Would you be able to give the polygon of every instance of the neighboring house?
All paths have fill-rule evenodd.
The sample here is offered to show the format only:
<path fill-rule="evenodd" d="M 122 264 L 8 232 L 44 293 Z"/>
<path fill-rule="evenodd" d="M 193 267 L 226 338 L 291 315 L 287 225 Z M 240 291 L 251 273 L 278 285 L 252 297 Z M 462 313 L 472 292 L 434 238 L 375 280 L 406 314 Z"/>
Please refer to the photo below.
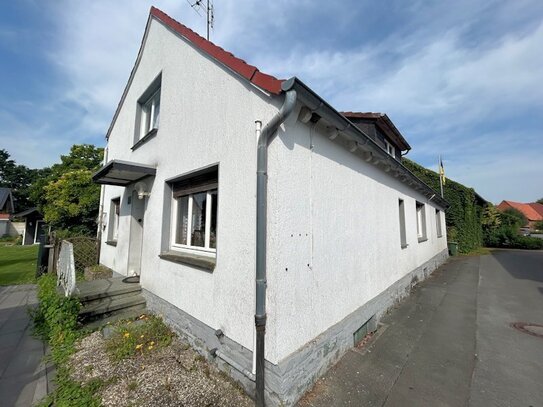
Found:
<path fill-rule="evenodd" d="M 504 200 L 496 207 L 501 211 L 504 211 L 508 209 L 515 209 L 519 211 L 524 214 L 528 221 L 528 224 L 523 226 L 527 226 L 531 229 L 534 229 L 535 222 L 543 221 L 543 205 L 539 203 L 522 203 Z"/>
<path fill-rule="evenodd" d="M 33 207 L 12 216 L 15 218 L 24 219 L 24 224 L 22 244 L 25 245 L 30 245 L 34 244 L 39 243 L 40 237 L 45 236 L 49 232 L 49 228 L 43 219 L 43 217 L 36 207 Z"/>
<path fill-rule="evenodd" d="M 13 213 L 14 209 L 14 202 L 11 189 L 2 187 L 0 190 L 0 237 L 7 236 L 17 236 L 17 232 L 11 223 L 11 217 Z"/>
<path fill-rule="evenodd" d="M 410 147 L 387 117 L 379 114 L 363 122 L 340 113 L 297 78 L 282 81 L 263 73 L 199 36 L 158 9 L 152 7 L 137 59 L 108 131 L 104 166 L 92 178 L 101 185 L 101 263 L 124 275 L 138 274 L 149 306 L 186 335 L 198 349 L 216 357 L 217 363 L 259 398 L 264 384 L 268 403 L 290 405 L 369 330 L 373 329 L 383 313 L 448 258 L 444 212 L 448 203 L 400 164 L 401 153 Z M 266 368 L 264 377 L 258 367 Z"/>

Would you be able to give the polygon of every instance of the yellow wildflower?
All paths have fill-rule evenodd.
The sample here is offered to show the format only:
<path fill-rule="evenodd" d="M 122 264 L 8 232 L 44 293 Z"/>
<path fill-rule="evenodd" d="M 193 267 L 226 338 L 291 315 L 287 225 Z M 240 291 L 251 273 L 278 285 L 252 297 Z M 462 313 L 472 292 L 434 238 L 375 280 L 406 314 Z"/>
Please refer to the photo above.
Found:
<path fill-rule="evenodd" d="M 127 338 L 131 335 L 130 334 L 129 332 L 125 332 L 124 335 L 125 338 Z"/>
<path fill-rule="evenodd" d="M 154 345 L 155 343 L 156 342 L 152 341 L 151 340 L 150 345 Z"/>
<path fill-rule="evenodd" d="M 144 337 L 143 333 L 140 337 L 140 338 L 144 338 Z"/>
<path fill-rule="evenodd" d="M 143 346 L 143 344 L 137 344 L 135 348 L 137 350 L 141 349 Z"/>
<path fill-rule="evenodd" d="M 154 349 L 153 348 L 153 347 L 151 344 L 149 347 L 148 345 L 148 350 Z"/>

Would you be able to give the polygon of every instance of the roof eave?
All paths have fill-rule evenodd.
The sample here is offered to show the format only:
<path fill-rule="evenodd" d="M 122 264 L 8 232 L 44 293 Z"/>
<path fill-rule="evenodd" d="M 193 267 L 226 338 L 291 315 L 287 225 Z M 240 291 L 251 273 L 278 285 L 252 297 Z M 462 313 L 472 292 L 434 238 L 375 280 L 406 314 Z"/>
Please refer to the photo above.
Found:
<path fill-rule="evenodd" d="M 298 100 L 312 112 L 317 114 L 332 126 L 350 143 L 352 152 L 357 152 L 368 162 L 372 163 L 393 176 L 406 185 L 422 194 L 442 208 L 445 209 L 449 207 L 449 203 L 430 187 L 417 177 L 397 160 L 392 157 L 387 153 L 370 137 L 352 122 L 296 77 L 293 77 L 283 82 L 282 88 L 285 92 L 291 89 L 295 89 L 298 95 Z"/>

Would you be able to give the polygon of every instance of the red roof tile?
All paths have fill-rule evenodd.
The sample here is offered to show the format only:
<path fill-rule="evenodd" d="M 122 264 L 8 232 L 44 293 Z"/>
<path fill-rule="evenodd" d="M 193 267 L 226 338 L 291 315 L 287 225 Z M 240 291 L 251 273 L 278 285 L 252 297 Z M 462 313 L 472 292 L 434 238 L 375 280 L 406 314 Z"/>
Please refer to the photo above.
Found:
<path fill-rule="evenodd" d="M 198 48 L 233 71 L 251 82 L 260 88 L 274 94 L 281 94 L 281 85 L 283 81 L 272 76 L 261 72 L 254 66 L 247 64 L 244 60 L 240 59 L 211 42 L 207 40 L 155 7 L 151 7 L 150 14 L 157 19 Z"/>
<path fill-rule="evenodd" d="M 524 214 L 529 221 L 536 221 L 543 220 L 543 214 L 540 214 L 536 209 L 531 206 L 535 204 L 520 203 L 511 201 L 503 200 L 498 206 L 498 210 L 505 210 L 509 208 L 513 208 L 518 210 Z M 539 203 L 534 205 L 540 205 Z"/>
<path fill-rule="evenodd" d="M 543 204 L 537 203 L 532 203 L 528 204 L 542 217 L 543 220 Z"/>

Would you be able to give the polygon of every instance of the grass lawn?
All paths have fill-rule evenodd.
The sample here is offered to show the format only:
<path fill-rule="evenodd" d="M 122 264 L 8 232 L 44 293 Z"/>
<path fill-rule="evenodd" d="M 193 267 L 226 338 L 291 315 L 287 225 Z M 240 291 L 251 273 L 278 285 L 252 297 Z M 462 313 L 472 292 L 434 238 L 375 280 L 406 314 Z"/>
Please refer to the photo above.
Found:
<path fill-rule="evenodd" d="M 27 246 L 14 246 L 0 245 L 0 286 L 5 285 L 9 285 L 31 283 L 35 283 L 35 277 L 38 247 L 37 245 Z"/>

